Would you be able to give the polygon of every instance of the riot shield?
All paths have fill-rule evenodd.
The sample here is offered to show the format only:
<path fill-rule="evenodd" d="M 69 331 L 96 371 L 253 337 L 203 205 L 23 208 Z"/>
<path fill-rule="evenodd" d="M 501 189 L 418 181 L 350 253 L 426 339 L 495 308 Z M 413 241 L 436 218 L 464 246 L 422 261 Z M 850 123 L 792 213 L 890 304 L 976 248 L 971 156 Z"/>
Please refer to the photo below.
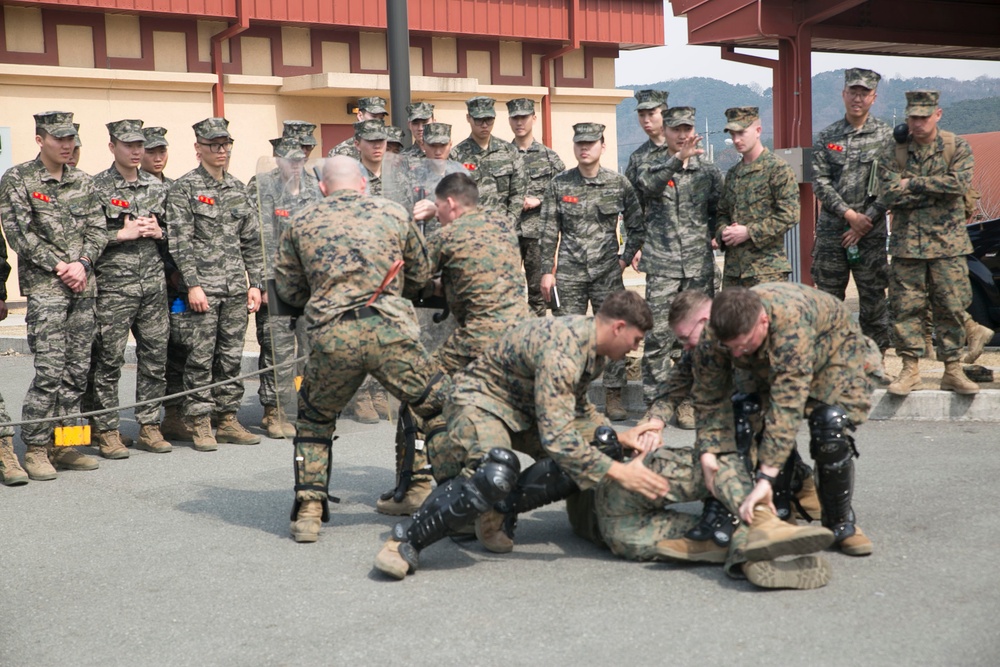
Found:
<path fill-rule="evenodd" d="M 259 399 L 267 414 L 268 407 L 274 407 L 289 422 L 294 422 L 297 409 L 296 393 L 305 360 L 293 361 L 305 356 L 309 348 L 305 330 L 305 322 L 292 310 L 283 307 L 274 290 L 274 274 L 273 267 L 281 234 L 298 212 L 322 198 L 315 167 L 322 164 L 321 158 L 308 163 L 304 160 L 272 157 L 261 157 L 258 161 L 255 175 L 248 184 L 248 190 L 257 207 L 260 236 L 264 259 L 266 291 L 266 303 L 256 315 L 256 340 L 260 347 L 258 367 L 262 370 L 272 368 L 260 375 Z"/>

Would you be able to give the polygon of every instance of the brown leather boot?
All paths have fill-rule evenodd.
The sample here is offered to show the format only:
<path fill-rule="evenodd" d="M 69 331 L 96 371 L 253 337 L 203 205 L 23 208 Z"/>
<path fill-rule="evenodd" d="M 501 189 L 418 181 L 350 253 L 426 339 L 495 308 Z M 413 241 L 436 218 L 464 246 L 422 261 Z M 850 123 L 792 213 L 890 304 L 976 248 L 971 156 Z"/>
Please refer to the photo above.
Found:
<path fill-rule="evenodd" d="M 478 517 L 475 522 L 475 531 L 477 539 L 488 551 L 495 553 L 510 553 L 514 547 L 514 543 L 511 537 L 506 534 L 503 529 L 503 524 L 506 516 L 494 510 L 490 510 Z"/>
<path fill-rule="evenodd" d="M 100 455 L 107 459 L 125 459 L 129 457 L 129 452 L 120 439 L 120 433 L 116 430 L 110 430 L 97 433 L 93 443 L 98 445 Z"/>
<path fill-rule="evenodd" d="M 983 352 L 986 345 L 990 343 L 995 333 L 994 330 L 980 324 L 970 317 L 966 319 L 965 324 L 967 355 L 961 360 L 966 363 L 972 363 L 976 361 Z"/>
<path fill-rule="evenodd" d="M 216 451 L 218 447 L 217 441 L 212 431 L 210 416 L 207 414 L 188 417 L 185 423 L 185 427 L 191 434 L 191 440 L 196 451 Z"/>
<path fill-rule="evenodd" d="M 371 394 L 373 407 L 376 413 L 381 420 L 390 420 L 390 415 L 389 398 L 388 393 L 383 386 L 376 383 L 371 390 Z"/>
<path fill-rule="evenodd" d="M 10 436 L 0 437 L 0 478 L 3 484 L 9 486 L 15 486 L 27 484 L 29 480 L 28 473 L 21 467 L 13 447 L 13 441 Z"/>
<path fill-rule="evenodd" d="M 322 520 L 322 503 L 318 500 L 306 500 L 301 503 L 295 519 L 290 526 L 291 535 L 296 542 L 316 542 L 320 531 Z"/>
<path fill-rule="evenodd" d="M 377 424 L 379 421 L 379 417 L 374 407 L 370 393 L 366 389 L 362 389 L 355 395 L 354 412 L 354 420 L 363 424 Z"/>
<path fill-rule="evenodd" d="M 713 540 L 693 540 L 686 537 L 677 539 L 660 541 L 655 544 L 655 550 L 658 555 L 670 560 L 689 562 L 725 563 L 728 551 L 728 547 L 719 547 Z"/>
<path fill-rule="evenodd" d="M 810 526 L 793 526 L 781 520 L 766 506 L 758 505 L 754 510 L 753 519 L 744 550 L 747 560 L 753 561 L 770 560 L 788 555 L 805 555 L 824 549 L 831 545 L 835 539 L 833 532 L 826 528 Z"/>
<path fill-rule="evenodd" d="M 193 434 L 183 419 L 178 406 L 166 406 L 164 413 L 164 417 L 161 422 L 160 427 L 161 435 L 165 438 L 185 442 L 191 442 L 193 439 Z"/>
<path fill-rule="evenodd" d="M 606 392 L 605 413 L 609 420 L 614 421 L 622 421 L 626 419 L 628 415 L 622 400 L 622 388 L 607 388 Z"/>
<path fill-rule="evenodd" d="M 225 443 L 243 445 L 252 445 L 259 444 L 261 440 L 260 436 L 254 435 L 247 430 L 239 423 L 235 412 L 219 414 L 218 419 L 218 426 L 215 434 L 215 438 L 218 443 Z"/>
<path fill-rule="evenodd" d="M 427 480 L 412 481 L 402 500 L 397 503 L 391 496 L 388 500 L 379 499 L 376 503 L 376 510 L 380 513 L 398 516 L 409 516 L 418 510 L 432 491 L 431 482 Z"/>
<path fill-rule="evenodd" d="M 155 424 L 140 424 L 140 430 L 138 439 L 136 445 L 138 449 L 154 453 L 167 453 L 172 451 L 172 445 L 162 437 L 159 425 Z"/>
<path fill-rule="evenodd" d="M 31 480 L 40 481 L 54 480 L 57 476 L 56 470 L 52 465 L 49 459 L 47 447 L 43 446 L 28 446 L 25 455 L 25 468 L 28 475 Z"/>
<path fill-rule="evenodd" d="M 945 363 L 945 371 L 940 384 L 940 390 L 949 390 L 962 395 L 972 395 L 979 392 L 979 388 L 978 384 L 968 379 L 963 370 L 959 361 L 950 361 Z"/>
<path fill-rule="evenodd" d="M 769 560 L 743 563 L 742 568 L 748 581 L 758 587 L 772 589 L 791 589 L 808 590 L 824 586 L 829 582 L 832 573 L 829 564 L 824 558 L 817 556 L 804 556 L 783 561 Z"/>
<path fill-rule="evenodd" d="M 261 425 L 265 430 L 269 438 L 277 439 L 283 439 L 286 437 L 281 422 L 281 415 L 282 411 L 276 406 L 264 406 L 264 413 Z"/>
<path fill-rule="evenodd" d="M 916 357 L 908 356 L 902 356 L 903 367 L 899 377 L 888 386 L 887 392 L 897 396 L 906 396 L 913 390 L 918 390 L 923 388 L 919 368 L 919 361 Z"/>
<path fill-rule="evenodd" d="M 692 430 L 696 428 L 695 414 L 693 406 L 690 400 L 684 400 L 679 405 L 676 411 L 676 423 L 679 429 Z"/>
<path fill-rule="evenodd" d="M 58 469 L 80 471 L 87 471 L 99 469 L 99 462 L 97 458 L 89 455 L 83 454 L 74 447 L 52 447 L 49 451 L 49 458 L 53 465 Z"/>

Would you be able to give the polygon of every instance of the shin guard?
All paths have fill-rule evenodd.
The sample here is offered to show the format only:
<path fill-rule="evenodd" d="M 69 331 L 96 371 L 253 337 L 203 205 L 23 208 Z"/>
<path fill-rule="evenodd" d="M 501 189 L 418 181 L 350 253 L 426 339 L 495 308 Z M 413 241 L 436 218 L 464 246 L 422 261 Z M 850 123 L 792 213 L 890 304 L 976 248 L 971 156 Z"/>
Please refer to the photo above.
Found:
<path fill-rule="evenodd" d="M 841 407 L 820 404 L 813 411 L 809 419 L 811 437 L 810 452 L 816 464 L 818 497 L 822 508 L 824 525 L 833 531 L 838 542 L 854 534 L 855 516 L 852 507 L 854 472 L 853 459 L 858 456 L 852 437 L 847 433 L 855 428 Z"/>

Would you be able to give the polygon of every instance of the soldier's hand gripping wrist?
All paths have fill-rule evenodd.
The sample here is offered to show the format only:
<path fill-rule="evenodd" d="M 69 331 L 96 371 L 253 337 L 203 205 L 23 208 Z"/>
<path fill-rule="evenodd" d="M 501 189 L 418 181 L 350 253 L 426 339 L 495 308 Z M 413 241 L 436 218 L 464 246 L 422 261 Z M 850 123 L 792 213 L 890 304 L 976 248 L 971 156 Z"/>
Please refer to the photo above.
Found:
<path fill-rule="evenodd" d="M 648 469 L 644 466 L 642 457 L 638 457 L 626 464 L 617 462 L 613 462 L 607 474 L 613 480 L 626 489 L 640 494 L 651 500 L 655 500 L 664 496 L 669 490 L 669 485 L 666 479 Z"/>

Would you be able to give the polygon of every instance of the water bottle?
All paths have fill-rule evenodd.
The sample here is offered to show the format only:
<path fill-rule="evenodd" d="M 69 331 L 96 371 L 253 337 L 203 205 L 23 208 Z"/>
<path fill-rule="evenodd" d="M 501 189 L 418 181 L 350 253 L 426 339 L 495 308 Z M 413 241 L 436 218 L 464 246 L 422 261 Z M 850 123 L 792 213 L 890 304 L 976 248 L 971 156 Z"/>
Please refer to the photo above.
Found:
<path fill-rule="evenodd" d="M 170 313 L 175 314 L 186 312 L 187 308 L 183 298 L 177 297 L 171 302 Z"/>
<path fill-rule="evenodd" d="M 861 263 L 861 256 L 857 244 L 852 244 L 846 248 L 846 256 L 848 265 L 855 266 Z"/>

